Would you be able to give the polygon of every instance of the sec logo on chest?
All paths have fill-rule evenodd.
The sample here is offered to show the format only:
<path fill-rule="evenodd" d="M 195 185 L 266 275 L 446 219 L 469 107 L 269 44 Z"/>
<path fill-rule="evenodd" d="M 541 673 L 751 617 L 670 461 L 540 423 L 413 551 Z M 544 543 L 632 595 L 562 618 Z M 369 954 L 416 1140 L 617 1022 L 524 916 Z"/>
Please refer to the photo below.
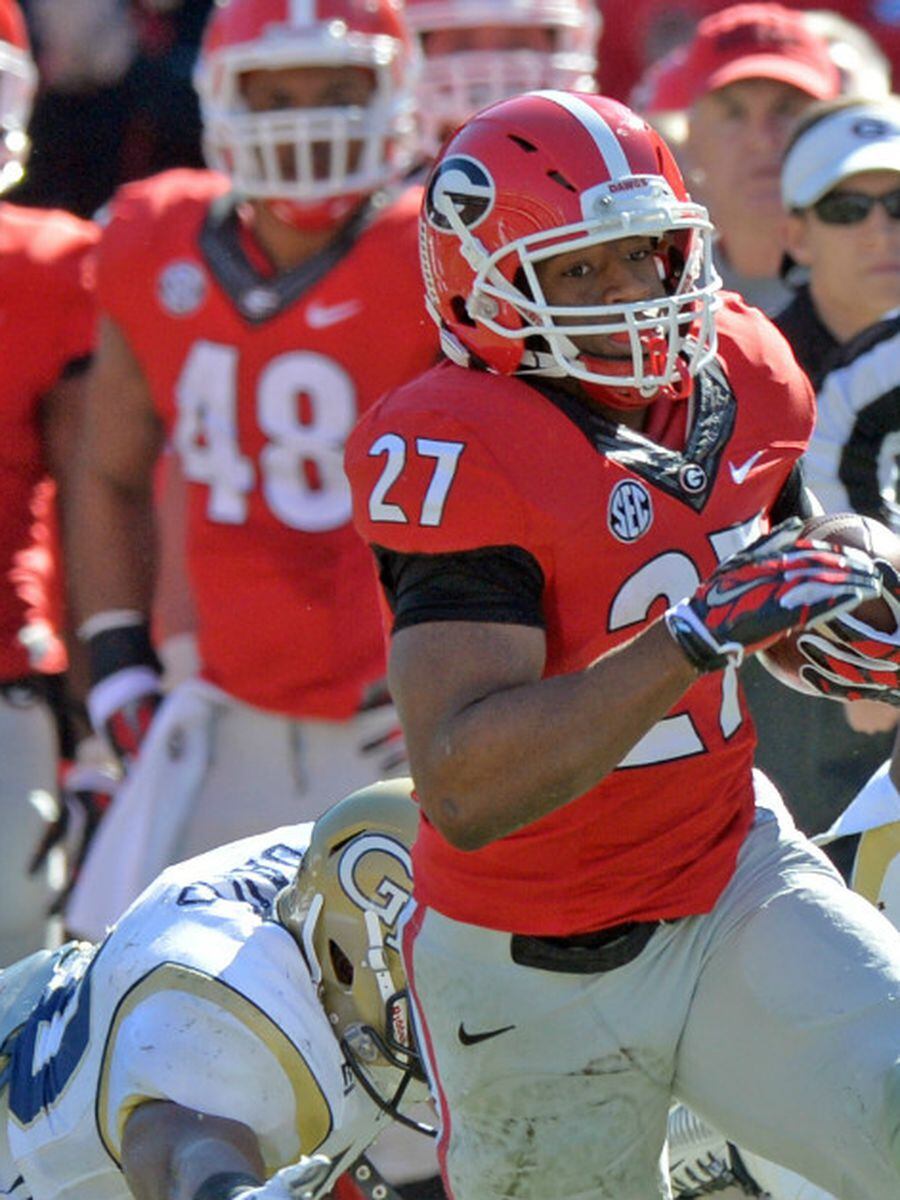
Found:
<path fill-rule="evenodd" d="M 609 530 L 618 541 L 625 543 L 635 542 L 649 530 L 653 522 L 653 507 L 650 492 L 641 481 L 634 479 L 625 479 L 616 484 L 610 496 L 607 516 Z"/>

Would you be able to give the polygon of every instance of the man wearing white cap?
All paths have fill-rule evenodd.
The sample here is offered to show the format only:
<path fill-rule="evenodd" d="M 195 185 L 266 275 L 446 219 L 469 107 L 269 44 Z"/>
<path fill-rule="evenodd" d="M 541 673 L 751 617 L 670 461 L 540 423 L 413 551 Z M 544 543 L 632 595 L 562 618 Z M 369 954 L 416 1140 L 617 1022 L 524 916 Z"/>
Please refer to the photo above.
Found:
<path fill-rule="evenodd" d="M 781 179 L 782 204 L 788 214 L 787 245 L 791 259 L 807 269 L 810 278 L 777 321 L 816 386 L 821 382 L 837 349 L 900 304 L 900 98 L 891 96 L 877 101 L 838 100 L 815 105 L 805 113 L 795 129 L 784 158 Z"/>

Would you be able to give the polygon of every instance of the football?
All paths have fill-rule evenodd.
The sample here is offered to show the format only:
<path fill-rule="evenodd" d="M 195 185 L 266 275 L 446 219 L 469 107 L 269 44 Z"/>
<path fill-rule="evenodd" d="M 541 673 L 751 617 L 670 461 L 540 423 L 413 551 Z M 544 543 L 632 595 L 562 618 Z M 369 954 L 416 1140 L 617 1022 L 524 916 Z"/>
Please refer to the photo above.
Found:
<path fill-rule="evenodd" d="M 900 572 L 900 538 L 887 527 L 876 520 L 853 513 L 815 515 L 804 522 L 802 536 L 813 538 L 837 547 L 849 546 L 864 550 L 875 558 L 884 559 Z M 757 655 L 760 662 L 781 683 L 807 695 L 816 696 L 821 695 L 801 679 L 800 667 L 807 662 L 796 645 L 796 640 L 799 630 L 786 635 Z M 895 632 L 895 623 L 891 610 L 881 598 L 862 602 L 852 613 L 860 621 L 881 632 Z M 827 623 L 817 627 L 818 633 L 828 635 Z"/>

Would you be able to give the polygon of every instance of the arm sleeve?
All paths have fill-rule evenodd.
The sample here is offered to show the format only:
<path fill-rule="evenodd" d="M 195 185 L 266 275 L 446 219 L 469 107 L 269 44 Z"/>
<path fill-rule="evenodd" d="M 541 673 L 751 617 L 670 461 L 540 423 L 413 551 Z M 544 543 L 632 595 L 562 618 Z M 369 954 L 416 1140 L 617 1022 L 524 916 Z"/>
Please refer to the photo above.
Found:
<path fill-rule="evenodd" d="M 426 622 L 455 620 L 527 625 L 544 628 L 542 601 L 544 576 L 540 565 L 530 553 L 516 546 L 492 546 L 470 551 L 440 554 L 406 554 L 375 545 L 381 583 L 393 617 L 393 631 Z"/>
<path fill-rule="evenodd" d="M 777 524 L 793 516 L 806 519 L 814 514 L 806 485 L 802 461 L 797 461 L 794 466 L 772 508 L 772 523 Z"/>

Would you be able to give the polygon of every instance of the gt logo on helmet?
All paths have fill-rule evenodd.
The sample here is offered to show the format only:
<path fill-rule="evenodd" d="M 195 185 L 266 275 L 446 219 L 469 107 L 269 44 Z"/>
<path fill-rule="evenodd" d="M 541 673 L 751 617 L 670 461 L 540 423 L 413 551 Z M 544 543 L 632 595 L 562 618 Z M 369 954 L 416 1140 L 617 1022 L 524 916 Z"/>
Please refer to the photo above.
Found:
<path fill-rule="evenodd" d="M 341 855 L 338 871 L 339 882 L 344 892 L 363 912 L 372 911 L 387 928 L 392 930 L 411 893 L 397 881 L 385 873 L 373 889 L 364 885 L 365 873 L 364 868 L 371 865 L 365 861 L 369 855 L 386 855 L 399 863 L 405 876 L 411 878 L 412 870 L 411 855 L 405 846 L 389 836 L 374 833 L 355 838 L 347 847 Z"/>
<path fill-rule="evenodd" d="M 493 179 L 482 163 L 468 156 L 454 155 L 443 161 L 433 173 L 426 198 L 425 209 L 429 223 L 438 230 L 450 232 L 452 227 L 446 214 L 449 205 L 453 207 L 463 225 L 470 229 L 476 226 L 489 215 L 496 199 L 496 189 Z"/>

